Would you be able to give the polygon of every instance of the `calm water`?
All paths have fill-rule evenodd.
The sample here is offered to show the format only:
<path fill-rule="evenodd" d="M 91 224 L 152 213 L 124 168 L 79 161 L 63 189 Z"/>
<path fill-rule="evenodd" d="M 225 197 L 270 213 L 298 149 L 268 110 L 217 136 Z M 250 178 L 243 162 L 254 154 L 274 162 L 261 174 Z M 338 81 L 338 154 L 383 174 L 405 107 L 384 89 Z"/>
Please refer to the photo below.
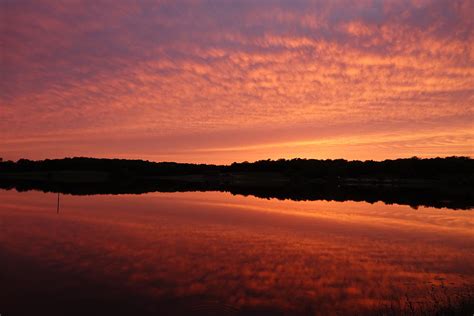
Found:
<path fill-rule="evenodd" d="M 141 195 L 108 195 L 82 196 L 60 195 L 60 212 L 57 213 L 57 195 L 33 192 L 0 191 L 0 315 L 88 315 L 110 313 L 128 315 L 247 315 L 382 314 L 387 311 L 434 308 L 436 299 L 443 304 L 471 293 L 474 282 L 474 212 L 443 209 L 419 208 L 379 203 L 310 201 L 306 202 L 267 200 L 215 192 L 199 193 L 153 193 Z"/>

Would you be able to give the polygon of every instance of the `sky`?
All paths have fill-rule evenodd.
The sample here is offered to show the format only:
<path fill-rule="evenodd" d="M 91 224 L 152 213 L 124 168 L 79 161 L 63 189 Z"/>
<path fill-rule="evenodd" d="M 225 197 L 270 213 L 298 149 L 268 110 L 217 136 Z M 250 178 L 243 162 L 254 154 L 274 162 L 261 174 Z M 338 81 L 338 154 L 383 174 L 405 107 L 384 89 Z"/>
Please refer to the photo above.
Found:
<path fill-rule="evenodd" d="M 221 1 L 84 1 L 0 0 L 0 158 L 15 160 L 21 158 L 38 159 L 80 156 L 121 158 L 202 163 L 230 163 L 234 161 L 287 158 L 339 158 L 363 160 L 379 160 L 403 157 L 474 156 L 474 0 L 303 1 L 295 0 Z"/>

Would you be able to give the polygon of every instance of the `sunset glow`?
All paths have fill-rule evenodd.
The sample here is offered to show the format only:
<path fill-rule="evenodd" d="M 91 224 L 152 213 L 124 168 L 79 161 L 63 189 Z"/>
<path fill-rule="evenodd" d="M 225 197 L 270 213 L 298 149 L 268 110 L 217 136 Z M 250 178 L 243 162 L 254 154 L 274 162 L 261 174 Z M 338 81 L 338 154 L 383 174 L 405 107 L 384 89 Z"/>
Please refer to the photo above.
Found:
<path fill-rule="evenodd" d="M 0 158 L 15 160 L 21 158 L 39 159 L 71 156 L 112 157 L 184 162 L 227 163 L 235 161 L 300 157 L 311 158 L 382 159 L 417 156 L 426 157 L 474 154 L 474 2 L 469 0 L 451 1 L 171 1 L 7 1 L 1 1 L 0 36 Z"/>

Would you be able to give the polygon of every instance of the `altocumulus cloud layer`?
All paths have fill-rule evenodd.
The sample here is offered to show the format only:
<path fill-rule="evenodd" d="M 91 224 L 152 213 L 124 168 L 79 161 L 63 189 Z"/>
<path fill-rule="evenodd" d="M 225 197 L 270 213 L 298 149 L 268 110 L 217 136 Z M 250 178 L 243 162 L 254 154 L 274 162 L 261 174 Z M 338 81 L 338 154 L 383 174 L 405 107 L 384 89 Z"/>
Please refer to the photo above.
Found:
<path fill-rule="evenodd" d="M 16 159 L 20 157 L 38 158 L 80 155 L 121 157 L 203 162 L 230 162 L 236 160 L 303 156 L 327 158 L 376 159 L 411 156 L 473 155 L 474 55 L 474 3 L 470 1 L 140 1 L 3 1 L 1 5 L 0 147 L 3 158 Z"/>

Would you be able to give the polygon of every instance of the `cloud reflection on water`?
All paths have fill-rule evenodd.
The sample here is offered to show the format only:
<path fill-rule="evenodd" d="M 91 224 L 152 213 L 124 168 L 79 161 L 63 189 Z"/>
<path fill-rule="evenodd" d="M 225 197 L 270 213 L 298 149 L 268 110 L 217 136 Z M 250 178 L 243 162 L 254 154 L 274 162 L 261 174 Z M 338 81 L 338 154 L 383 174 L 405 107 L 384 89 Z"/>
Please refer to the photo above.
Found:
<path fill-rule="evenodd" d="M 263 308 L 294 313 L 306 313 L 310 311 L 351 313 L 377 308 L 392 301 L 403 300 L 406 293 L 415 299 L 422 299 L 432 283 L 444 283 L 454 290 L 474 283 L 474 232 L 474 219 L 471 212 L 423 208 L 416 211 L 404 206 L 347 202 L 299 202 L 255 199 L 220 193 L 156 193 L 138 196 L 63 196 L 61 214 L 55 214 L 55 196 L 36 192 L 20 193 L 2 191 L 0 248 L 14 260 L 15 256 L 28 258 L 31 264 L 42 266 L 51 273 L 58 271 L 66 275 L 84 277 L 99 284 L 108 283 L 141 297 L 148 298 L 148 304 L 159 307 L 169 300 L 176 300 L 179 309 L 197 298 L 217 301 L 242 310 Z M 51 277 L 56 282 L 68 284 L 69 280 L 57 280 Z M 83 292 L 89 288 L 83 285 Z"/>

